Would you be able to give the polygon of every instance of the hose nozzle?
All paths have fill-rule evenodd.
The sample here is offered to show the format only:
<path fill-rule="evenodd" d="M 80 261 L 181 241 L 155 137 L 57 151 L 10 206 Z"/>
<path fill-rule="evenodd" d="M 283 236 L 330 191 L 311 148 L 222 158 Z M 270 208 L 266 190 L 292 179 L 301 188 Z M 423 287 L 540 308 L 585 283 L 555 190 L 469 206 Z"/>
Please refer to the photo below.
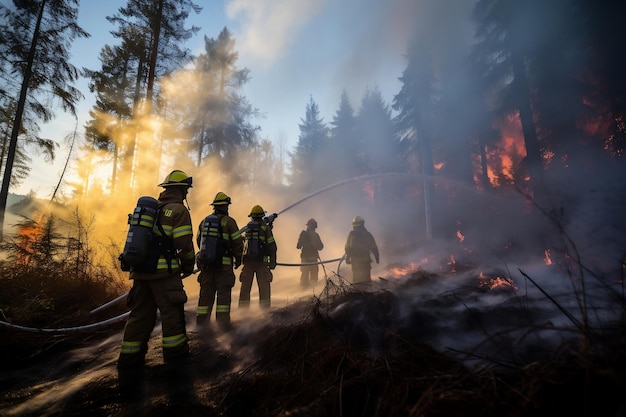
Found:
<path fill-rule="evenodd" d="M 274 213 L 267 216 L 263 217 L 263 220 L 266 224 L 271 225 L 273 224 L 273 221 L 277 218 L 278 214 L 276 213 Z"/>

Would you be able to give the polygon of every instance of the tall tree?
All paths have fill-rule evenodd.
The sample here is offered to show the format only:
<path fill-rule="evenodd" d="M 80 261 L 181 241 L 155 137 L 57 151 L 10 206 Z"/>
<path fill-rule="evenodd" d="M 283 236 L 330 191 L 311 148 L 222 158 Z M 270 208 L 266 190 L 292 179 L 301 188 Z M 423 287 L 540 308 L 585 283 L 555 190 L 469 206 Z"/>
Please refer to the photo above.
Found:
<path fill-rule="evenodd" d="M 399 151 L 398 143 L 394 137 L 394 128 L 391 115 L 391 110 L 382 97 L 380 90 L 376 87 L 368 90 L 364 93 L 356 119 L 356 126 L 358 141 L 357 159 L 359 174 L 369 174 L 398 171 Z"/>
<path fill-rule="evenodd" d="M 586 18 L 584 27 L 589 29 L 580 32 L 586 34 L 585 49 L 592 54 L 588 58 L 589 74 L 587 79 L 594 81 L 593 86 L 595 90 L 590 91 L 587 97 L 588 102 L 593 106 L 597 116 L 596 121 L 601 120 L 602 127 L 597 130 L 605 149 L 609 150 L 614 157 L 623 157 L 626 153 L 626 79 L 624 75 L 626 71 L 626 55 L 622 53 L 615 53 L 623 48 L 623 41 L 626 37 L 626 27 L 623 23 L 626 19 L 626 3 L 619 0 L 604 0 L 600 1 L 583 1 L 579 12 Z"/>
<path fill-rule="evenodd" d="M 258 111 L 254 109 L 242 93 L 243 86 L 249 81 L 249 72 L 248 68 L 238 69 L 237 62 L 239 55 L 235 47 L 235 39 L 225 26 L 216 38 L 205 37 L 205 52 L 195 59 L 191 78 L 184 75 L 189 81 L 186 91 L 178 90 L 182 94 L 176 102 L 189 101 L 191 105 L 183 119 L 192 120 L 191 133 L 196 156 L 196 164 L 200 167 L 209 156 L 212 163 L 217 163 L 226 176 L 237 173 L 234 162 L 239 150 L 248 149 L 256 144 L 256 137 L 259 127 L 253 124 L 252 119 L 258 115 Z"/>
<path fill-rule="evenodd" d="M 23 118 L 27 105 L 32 106 L 36 115 L 44 121 L 48 121 L 54 116 L 49 106 L 37 101 L 37 97 L 52 97 L 58 99 L 63 110 L 75 114 L 75 105 L 82 95 L 72 84 L 78 78 L 78 70 L 69 61 L 71 42 L 77 37 L 86 37 L 90 36 L 77 24 L 78 0 L 40 0 L 42 1 L 15 2 L 15 9 L 0 5 L 0 12 L 7 23 L 3 29 L 4 37 L 7 47 L 2 47 L 6 60 L 4 65 L 10 65 L 13 72 L 20 75 L 22 80 L 10 139 L 0 192 L 0 237 L 2 239 L 5 210 L 17 147 L 18 139 L 23 127 Z M 32 33 L 32 37 L 25 39 L 23 33 Z"/>
<path fill-rule="evenodd" d="M 320 157 L 322 154 L 322 150 L 326 147 L 328 138 L 328 129 L 319 113 L 320 113 L 319 107 L 311 95 L 306 106 L 305 116 L 299 125 L 300 132 L 298 142 L 294 152 L 290 154 L 291 158 L 291 166 L 290 181 L 292 185 L 306 191 L 311 191 L 320 185 L 317 175 L 323 168 Z"/>
<path fill-rule="evenodd" d="M 334 176 L 333 180 L 339 180 L 351 177 L 357 175 L 356 165 L 357 153 L 357 123 L 354 109 L 345 90 L 341 93 L 339 106 L 330 124 L 329 137 L 329 144 L 326 155 L 329 161 L 328 167 L 329 167 L 328 173 Z"/>
<path fill-rule="evenodd" d="M 102 67 L 100 71 L 94 71 L 87 69 L 83 69 L 85 75 L 91 79 L 89 86 L 90 91 L 96 95 L 96 102 L 90 113 L 91 118 L 87 122 L 85 128 L 86 146 L 96 151 L 105 151 L 111 153 L 111 163 L 112 167 L 110 193 L 117 193 L 117 178 L 121 160 L 125 159 L 122 155 L 132 154 L 133 150 L 129 150 L 129 129 L 133 108 L 133 80 L 132 70 L 133 54 L 126 48 L 105 45 L 99 54 Z"/>
<path fill-rule="evenodd" d="M 400 79 L 402 86 L 400 92 L 394 97 L 393 107 L 398 113 L 395 118 L 396 130 L 408 164 L 411 170 L 422 175 L 422 189 L 424 213 L 424 229 L 427 240 L 432 238 L 432 209 L 434 164 L 432 147 L 433 135 L 435 129 L 434 110 L 437 105 L 436 98 L 438 92 L 436 88 L 436 82 L 432 67 L 432 59 L 426 47 L 417 40 L 414 40 L 407 55 L 408 63 Z"/>
<path fill-rule="evenodd" d="M 536 1 L 520 2 L 513 0 L 479 0 L 475 6 L 474 17 L 478 24 L 476 34 L 478 41 L 475 51 L 475 62 L 482 64 L 481 70 L 484 75 L 484 82 L 488 89 L 497 93 L 490 101 L 495 104 L 493 113 L 503 118 L 515 112 L 519 113 L 526 150 L 526 165 L 532 181 L 536 183 L 542 175 L 542 154 L 538 139 L 532 107 L 528 71 L 529 58 L 536 40 L 536 36 L 528 36 L 532 33 L 533 9 L 538 5 Z"/>
<path fill-rule="evenodd" d="M 160 156 L 146 150 L 161 149 L 163 136 L 154 131 L 155 122 L 158 118 L 156 102 L 160 100 L 160 90 L 157 81 L 163 76 L 185 65 L 191 58 L 191 52 L 182 45 L 198 31 L 198 27 L 185 28 L 185 22 L 191 12 L 199 13 L 201 8 L 191 0 L 130 0 L 112 16 L 106 19 L 117 27 L 112 35 L 122 41 L 118 47 L 105 46 L 101 54 L 102 68 L 98 71 L 86 71 L 92 79 L 92 88 L 101 92 L 103 100 L 97 103 L 93 116 L 118 121 L 118 126 L 115 146 L 109 146 L 110 150 L 122 158 L 120 170 L 114 169 L 114 173 L 123 172 L 128 181 L 123 188 L 135 191 L 146 189 L 160 179 Z M 121 87 L 124 95 L 115 96 L 116 87 Z M 96 127 L 104 124 L 95 121 L 89 124 Z M 131 109 L 131 118 L 126 120 L 129 105 Z M 108 132 L 100 132 L 101 138 L 106 138 Z"/>

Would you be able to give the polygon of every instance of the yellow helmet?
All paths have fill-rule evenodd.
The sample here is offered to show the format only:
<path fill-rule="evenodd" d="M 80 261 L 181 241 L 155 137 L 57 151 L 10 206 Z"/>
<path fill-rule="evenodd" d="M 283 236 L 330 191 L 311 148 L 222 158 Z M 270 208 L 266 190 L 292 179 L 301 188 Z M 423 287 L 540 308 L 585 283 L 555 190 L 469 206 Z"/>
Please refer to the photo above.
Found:
<path fill-rule="evenodd" d="M 163 182 L 157 185 L 161 187 L 178 186 L 186 186 L 190 188 L 192 187 L 192 177 L 187 175 L 186 173 L 180 170 L 175 170 L 168 174 L 165 178 Z"/>
<path fill-rule="evenodd" d="M 226 205 L 231 204 L 231 198 L 224 193 L 222 192 L 218 192 L 215 197 L 213 202 L 210 204 L 215 206 L 218 205 Z"/>
<path fill-rule="evenodd" d="M 356 216 L 352 221 L 352 226 L 359 226 L 364 225 L 364 221 L 365 222 L 363 218 L 359 216 Z"/>
<path fill-rule="evenodd" d="M 260 205 L 256 205 L 253 207 L 252 208 L 248 217 L 261 217 L 266 213 Z"/>

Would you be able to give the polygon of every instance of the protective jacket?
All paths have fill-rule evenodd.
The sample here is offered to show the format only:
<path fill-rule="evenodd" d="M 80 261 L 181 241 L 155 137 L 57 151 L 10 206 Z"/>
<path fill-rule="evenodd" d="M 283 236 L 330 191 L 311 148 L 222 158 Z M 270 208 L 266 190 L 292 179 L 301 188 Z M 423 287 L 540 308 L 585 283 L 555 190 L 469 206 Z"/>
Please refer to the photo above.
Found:
<path fill-rule="evenodd" d="M 356 226 L 349 234 L 345 246 L 345 251 L 347 263 L 364 263 L 371 264 L 371 258 L 370 253 L 373 254 L 377 264 L 379 261 L 379 252 L 373 236 L 364 226 Z"/>
<path fill-rule="evenodd" d="M 222 259 L 222 267 L 227 270 L 232 268 L 233 264 L 240 265 L 242 261 L 243 251 L 243 236 L 235 220 L 231 217 L 221 208 L 223 206 L 215 206 L 214 212 L 220 220 L 220 225 L 222 233 L 222 238 L 225 243 L 226 249 Z M 200 247 L 201 241 L 201 224 L 196 237 L 196 244 Z"/>
<path fill-rule="evenodd" d="M 259 224 L 259 238 L 263 250 L 261 262 L 268 264 L 272 270 L 276 265 L 277 246 L 273 235 L 272 228 L 260 219 L 255 219 L 246 225 L 246 229 L 250 229 L 250 224 L 254 222 Z M 243 259 L 244 266 L 249 261 L 259 261 L 257 260 L 248 259 L 248 256 L 244 254 Z"/>
<path fill-rule="evenodd" d="M 187 185 L 182 193 L 180 186 L 168 186 L 160 195 L 158 200 L 160 209 L 158 220 L 162 227 L 155 226 L 152 232 L 161 236 L 163 232 L 173 245 L 173 257 L 169 260 L 164 256 L 159 257 L 156 272 L 131 272 L 130 277 L 134 282 L 127 298 L 127 303 L 131 310 L 126 322 L 118 363 L 118 369 L 143 365 L 148 348 L 148 344 L 158 310 L 160 314 L 162 330 L 163 357 L 166 362 L 188 355 L 189 351 L 184 312 L 184 305 L 187 299 L 181 278 L 193 272 L 195 261 L 191 220 L 188 209 L 182 204 L 186 193 Z"/>
<path fill-rule="evenodd" d="M 319 235 L 314 229 L 307 229 L 308 230 L 303 230 L 300 234 L 298 239 L 296 248 L 301 250 L 301 260 L 304 262 L 314 262 L 318 259 L 319 255 L 319 251 L 323 249 L 323 244 Z"/>
<path fill-rule="evenodd" d="M 223 240 L 226 247 L 222 259 L 221 267 L 202 266 L 198 279 L 200 286 L 197 311 L 197 324 L 204 323 L 211 315 L 215 304 L 216 320 L 223 322 L 230 322 L 231 298 L 231 292 L 235 282 L 233 267 L 237 268 L 242 264 L 243 248 L 243 237 L 235 220 L 228 215 L 228 205 L 214 205 L 214 213 L 219 217 Z M 197 243 L 200 247 L 200 229 L 197 236 Z"/>
<path fill-rule="evenodd" d="M 191 219 L 188 209 L 184 206 L 181 193 L 177 189 L 170 187 L 163 190 L 158 199 L 160 211 L 158 220 L 167 238 L 171 239 L 176 256 L 171 261 L 171 272 L 170 274 L 169 263 L 165 256 L 161 255 L 158 261 L 156 273 L 135 272 L 131 272 L 130 278 L 139 280 L 152 279 L 162 279 L 172 275 L 172 273 L 180 275 L 180 273 L 187 275 L 193 273 L 195 262 L 195 254 L 193 242 L 193 231 Z M 154 235 L 162 236 L 161 229 L 155 224 L 153 231 Z"/>
<path fill-rule="evenodd" d="M 259 224 L 259 240 L 261 241 L 262 251 L 261 258 L 254 259 L 248 255 L 244 255 L 242 271 L 239 278 L 241 285 L 239 300 L 239 307 L 247 307 L 250 303 L 250 294 L 254 276 L 256 275 L 259 294 L 259 303 L 262 308 L 269 308 L 271 305 L 271 283 L 273 279 L 272 271 L 276 266 L 277 245 L 274 238 L 271 226 L 263 222 L 262 218 L 253 219 L 246 227 L 248 231 L 252 229 L 252 222 Z M 249 240 L 247 244 L 252 244 Z"/>

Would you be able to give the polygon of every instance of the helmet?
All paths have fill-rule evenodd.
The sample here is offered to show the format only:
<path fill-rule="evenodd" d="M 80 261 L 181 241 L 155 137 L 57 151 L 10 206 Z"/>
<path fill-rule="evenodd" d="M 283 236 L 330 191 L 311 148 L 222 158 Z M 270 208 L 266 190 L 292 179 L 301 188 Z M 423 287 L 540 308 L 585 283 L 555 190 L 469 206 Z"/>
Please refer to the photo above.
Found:
<path fill-rule="evenodd" d="M 356 216 L 352 221 L 352 226 L 360 226 L 364 225 L 364 221 L 365 222 L 363 218 L 359 216 Z"/>
<path fill-rule="evenodd" d="M 192 177 L 187 175 L 186 173 L 180 170 L 175 170 L 168 174 L 165 178 L 163 182 L 157 185 L 161 187 L 178 186 L 185 186 L 191 188 L 192 186 Z"/>
<path fill-rule="evenodd" d="M 210 204 L 215 206 L 218 205 L 226 205 L 231 204 L 231 198 L 224 193 L 222 192 L 218 192 L 215 197 L 213 202 Z"/>
<path fill-rule="evenodd" d="M 315 219 L 313 218 L 312 218 L 307 221 L 306 225 L 309 226 L 317 227 L 317 223 Z"/>
<path fill-rule="evenodd" d="M 251 210 L 249 216 L 250 217 L 260 217 L 264 216 L 265 212 L 261 206 L 259 205 L 255 205 Z"/>

